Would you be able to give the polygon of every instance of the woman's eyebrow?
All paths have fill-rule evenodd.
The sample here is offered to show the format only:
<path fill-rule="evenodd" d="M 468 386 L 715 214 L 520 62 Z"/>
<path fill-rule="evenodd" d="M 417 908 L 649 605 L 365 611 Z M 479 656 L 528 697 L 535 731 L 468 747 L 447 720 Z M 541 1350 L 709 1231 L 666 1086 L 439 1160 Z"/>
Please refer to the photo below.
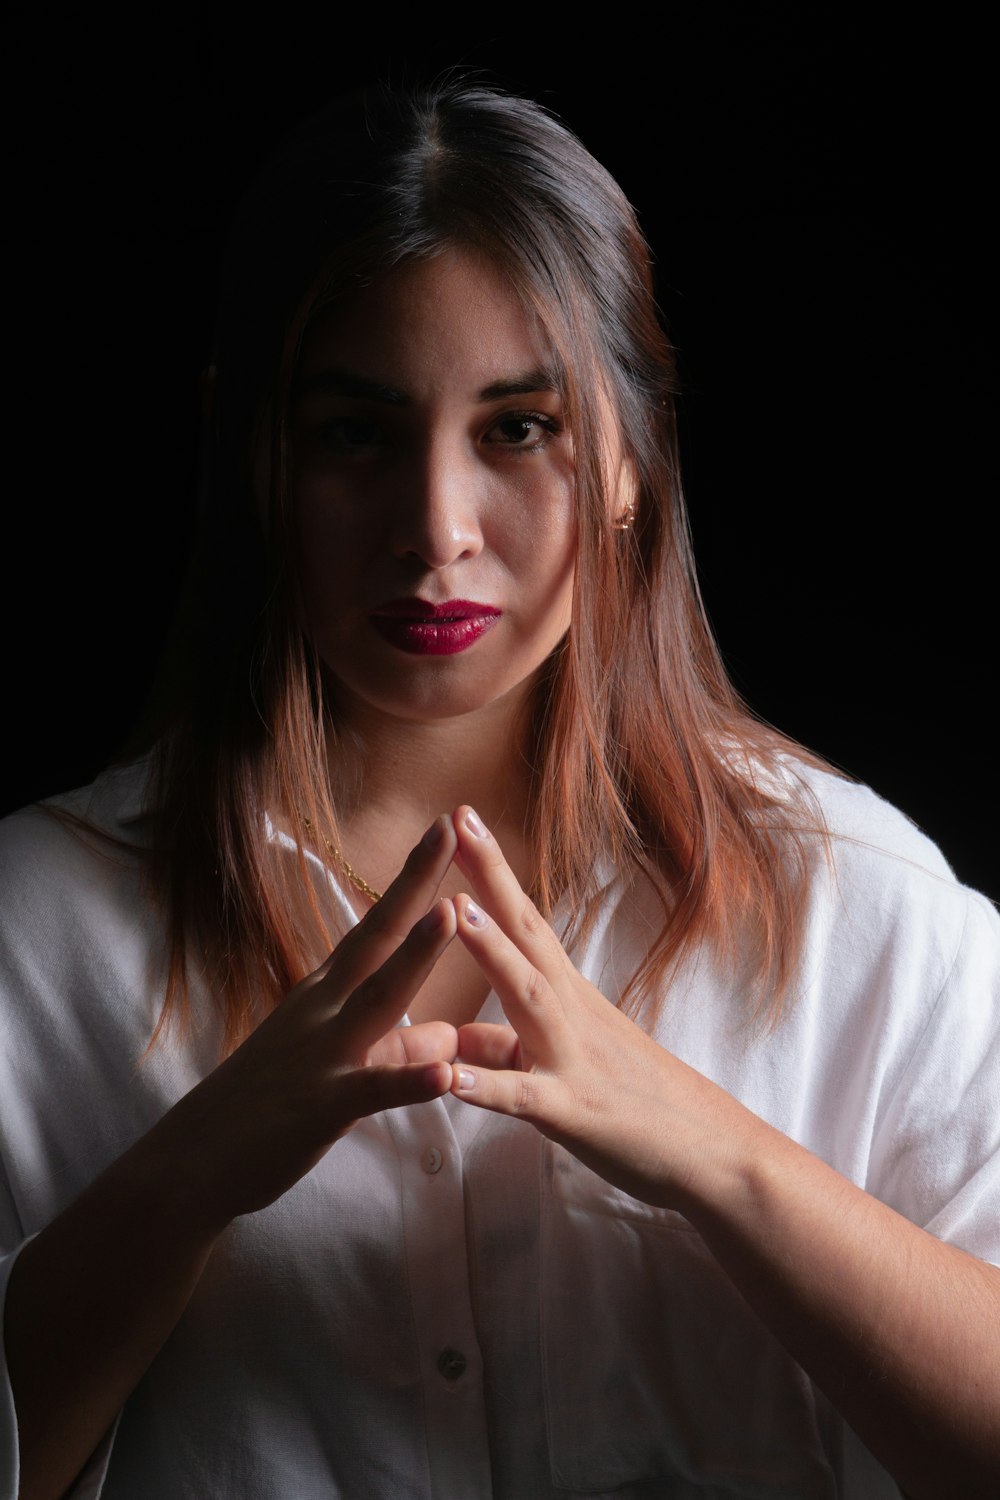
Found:
<path fill-rule="evenodd" d="M 530 394 L 547 392 L 559 393 L 560 387 L 553 370 L 541 367 L 519 374 L 492 383 L 480 391 L 478 400 L 485 402 L 514 395 Z"/>
<path fill-rule="evenodd" d="M 340 370 L 328 369 L 297 378 L 294 385 L 294 396 L 299 398 L 313 394 L 337 395 L 378 401 L 394 405 L 409 405 L 409 399 L 402 391 L 382 383 Z"/>
<path fill-rule="evenodd" d="M 411 405 L 411 398 L 397 388 L 343 370 L 327 369 L 300 377 L 295 382 L 295 397 L 300 398 L 314 394 L 334 395 L 376 401 L 397 406 Z M 559 393 L 559 385 L 552 370 L 540 367 L 492 382 L 479 392 L 477 398 L 478 402 L 486 402 L 510 396 L 548 392 Z"/>

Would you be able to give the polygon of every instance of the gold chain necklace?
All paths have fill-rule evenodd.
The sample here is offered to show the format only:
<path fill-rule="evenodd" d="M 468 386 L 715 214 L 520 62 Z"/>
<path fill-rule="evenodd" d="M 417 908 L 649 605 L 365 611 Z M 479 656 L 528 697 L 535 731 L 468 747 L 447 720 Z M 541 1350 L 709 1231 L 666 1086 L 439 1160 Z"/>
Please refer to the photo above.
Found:
<path fill-rule="evenodd" d="M 378 902 L 382 897 L 382 893 L 370 885 L 352 866 L 343 855 L 338 847 L 323 835 L 322 841 L 330 855 L 343 871 L 350 883 L 354 885 L 357 890 L 374 902 Z M 313 835 L 312 821 L 304 815 L 300 814 L 300 818 L 307 833 Z"/>

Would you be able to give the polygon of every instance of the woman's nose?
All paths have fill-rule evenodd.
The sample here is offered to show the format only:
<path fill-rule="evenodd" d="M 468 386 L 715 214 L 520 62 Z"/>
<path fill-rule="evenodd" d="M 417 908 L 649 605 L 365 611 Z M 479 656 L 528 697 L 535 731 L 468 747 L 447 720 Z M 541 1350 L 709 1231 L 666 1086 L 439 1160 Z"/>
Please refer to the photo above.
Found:
<path fill-rule="evenodd" d="M 439 440 L 430 442 L 402 466 L 393 510 L 390 545 L 395 557 L 411 557 L 436 570 L 479 553 L 484 545 L 479 516 L 483 476 L 472 456 L 458 443 Z"/>

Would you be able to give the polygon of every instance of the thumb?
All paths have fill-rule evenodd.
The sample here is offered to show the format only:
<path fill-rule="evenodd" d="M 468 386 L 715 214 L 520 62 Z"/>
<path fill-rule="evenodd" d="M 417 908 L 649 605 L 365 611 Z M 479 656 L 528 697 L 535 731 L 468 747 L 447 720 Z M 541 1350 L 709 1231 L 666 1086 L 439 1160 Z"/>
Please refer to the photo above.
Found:
<path fill-rule="evenodd" d="M 452 1081 L 451 1065 L 441 1059 L 428 1063 L 375 1066 L 352 1070 L 342 1076 L 337 1090 L 336 1111 L 339 1119 L 353 1121 L 385 1110 L 433 1100 L 448 1092 Z"/>
<path fill-rule="evenodd" d="M 452 1076 L 449 1085 L 451 1092 L 466 1103 L 528 1121 L 546 1133 L 550 1133 L 556 1104 L 553 1086 L 554 1080 L 532 1072 L 495 1070 L 489 1067 L 472 1067 L 464 1062 L 456 1062 L 449 1069 Z"/>

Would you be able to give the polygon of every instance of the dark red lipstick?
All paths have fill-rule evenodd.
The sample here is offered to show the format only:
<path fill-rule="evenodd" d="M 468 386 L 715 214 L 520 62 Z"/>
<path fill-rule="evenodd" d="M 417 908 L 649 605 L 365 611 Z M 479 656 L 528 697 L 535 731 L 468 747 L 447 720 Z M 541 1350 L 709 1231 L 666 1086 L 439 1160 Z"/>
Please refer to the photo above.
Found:
<path fill-rule="evenodd" d="M 385 639 L 398 648 L 409 653 L 442 655 L 458 653 L 466 649 L 497 623 L 503 611 L 492 605 L 466 600 L 451 600 L 438 604 L 417 598 L 404 598 L 390 601 L 377 607 L 370 617 L 374 626 Z"/>

